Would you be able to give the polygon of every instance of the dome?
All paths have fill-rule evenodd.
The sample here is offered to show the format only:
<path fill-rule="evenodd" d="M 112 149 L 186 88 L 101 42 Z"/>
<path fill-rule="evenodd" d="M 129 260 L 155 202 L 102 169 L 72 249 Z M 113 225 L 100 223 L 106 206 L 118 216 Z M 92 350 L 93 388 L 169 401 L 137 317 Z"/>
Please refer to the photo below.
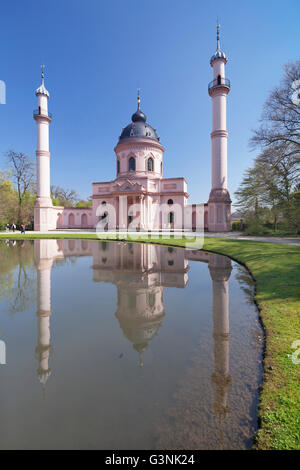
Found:
<path fill-rule="evenodd" d="M 224 59 L 227 63 L 227 58 L 225 53 L 222 50 L 218 49 L 217 49 L 213 56 L 212 56 L 210 60 L 210 64 L 212 65 L 213 61 L 217 59 Z"/>
<path fill-rule="evenodd" d="M 38 378 L 41 384 L 44 385 L 45 385 L 47 381 L 51 374 L 51 370 L 49 369 L 45 371 L 41 370 L 38 370 Z"/>
<path fill-rule="evenodd" d="M 49 99 L 50 95 L 47 89 L 45 88 L 44 83 L 43 81 L 39 88 L 37 88 L 35 93 L 36 95 L 41 94 L 46 95 Z"/>
<path fill-rule="evenodd" d="M 155 129 L 146 122 L 146 116 L 140 109 L 140 103 L 138 98 L 138 108 L 136 112 L 132 116 L 132 122 L 123 129 L 118 141 L 129 138 L 134 138 L 138 137 L 143 138 L 155 140 L 159 142 L 159 138 L 157 134 Z"/>

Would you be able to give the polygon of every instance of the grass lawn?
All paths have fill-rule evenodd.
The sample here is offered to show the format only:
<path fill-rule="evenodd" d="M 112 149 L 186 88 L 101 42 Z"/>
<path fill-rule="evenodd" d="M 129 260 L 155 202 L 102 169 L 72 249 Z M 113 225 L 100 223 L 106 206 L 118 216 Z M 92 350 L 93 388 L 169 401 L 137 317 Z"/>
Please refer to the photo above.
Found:
<path fill-rule="evenodd" d="M 300 449 L 300 247 L 294 246 L 252 241 L 217 238 L 206 238 L 204 244 L 204 249 L 227 255 L 245 265 L 250 271 L 255 280 L 256 286 L 255 300 L 259 308 L 262 322 L 265 330 L 265 344 L 264 373 L 259 410 L 260 427 L 255 439 L 254 447 L 258 449 Z M 38 238 L 69 238 L 99 239 L 95 233 L 83 234 L 78 233 L 74 234 L 25 235 L 0 233 L 1 238 L 29 239 Z M 178 238 L 166 239 L 162 237 L 152 242 L 179 246 L 185 246 L 185 241 Z M 116 239 L 116 235 L 107 233 L 107 238 Z M 150 242 L 140 234 L 139 241 Z M 299 340 L 299 346 L 292 348 L 292 343 Z M 293 363 L 293 358 L 299 360 L 299 364 Z M 125 235 L 120 235 L 118 239 L 125 239 Z M 296 348 L 299 352 L 297 358 Z"/>

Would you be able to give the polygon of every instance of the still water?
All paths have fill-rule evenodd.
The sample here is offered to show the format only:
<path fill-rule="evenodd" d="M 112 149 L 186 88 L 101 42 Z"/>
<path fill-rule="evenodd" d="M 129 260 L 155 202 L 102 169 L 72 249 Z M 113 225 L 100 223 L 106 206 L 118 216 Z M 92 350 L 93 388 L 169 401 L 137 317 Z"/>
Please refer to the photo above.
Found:
<path fill-rule="evenodd" d="M 246 449 L 251 447 L 253 435 L 257 427 L 258 388 L 261 380 L 263 335 L 253 297 L 253 283 L 246 270 L 226 257 L 205 252 L 142 244 L 72 240 L 38 240 L 21 242 L 0 242 L 0 400 L 0 449 Z"/>

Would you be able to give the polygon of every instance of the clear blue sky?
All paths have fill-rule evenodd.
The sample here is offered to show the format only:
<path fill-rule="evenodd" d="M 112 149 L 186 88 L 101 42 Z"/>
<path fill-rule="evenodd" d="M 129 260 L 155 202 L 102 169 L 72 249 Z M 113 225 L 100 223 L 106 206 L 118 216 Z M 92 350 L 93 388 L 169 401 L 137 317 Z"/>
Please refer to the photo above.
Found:
<path fill-rule="evenodd" d="M 1 46 L 0 79 L 7 83 L 7 105 L 0 105 L 0 168 L 4 168 L 3 153 L 9 149 L 26 152 L 35 159 L 36 131 L 32 113 L 37 104 L 34 92 L 40 82 L 40 63 L 46 63 L 46 86 L 50 93 L 49 108 L 54 117 L 50 129 L 51 183 L 74 189 L 83 197 L 91 195 L 91 182 L 111 180 L 115 177 L 115 155 L 113 150 L 122 128 L 130 122 L 131 114 L 136 110 L 136 88 L 141 87 L 142 107 L 150 124 L 157 129 L 165 148 L 164 177 L 183 176 L 187 179 L 190 202 L 205 202 L 210 190 L 210 159 L 211 101 L 207 91 L 207 83 L 213 78 L 209 60 L 216 47 L 216 16 L 221 24 L 221 46 L 228 56 L 227 76 L 231 81 L 232 88 L 228 98 L 228 128 L 229 134 L 228 157 L 229 188 L 232 196 L 240 181 L 244 170 L 250 165 L 255 155 L 248 147 L 251 130 L 257 127 L 263 104 L 270 90 L 279 83 L 284 63 L 299 59 L 299 28 L 300 0 L 243 0 L 209 1 L 191 0 L 47 0 L 7 0 L 1 4 L 0 42 Z"/>

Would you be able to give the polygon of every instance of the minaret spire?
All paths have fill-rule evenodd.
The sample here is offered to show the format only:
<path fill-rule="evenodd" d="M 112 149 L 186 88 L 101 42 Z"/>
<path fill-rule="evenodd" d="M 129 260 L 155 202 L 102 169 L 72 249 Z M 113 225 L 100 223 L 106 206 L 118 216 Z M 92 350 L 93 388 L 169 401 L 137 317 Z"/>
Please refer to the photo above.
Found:
<path fill-rule="evenodd" d="M 219 51 L 221 50 L 220 45 L 220 35 L 219 37 L 220 24 L 218 22 L 218 18 L 217 21 L 217 26 L 216 24 L 217 32 L 217 50 Z"/>
<path fill-rule="evenodd" d="M 42 85 L 44 85 L 44 72 L 45 66 L 43 63 L 41 66 L 41 73 Z"/>

